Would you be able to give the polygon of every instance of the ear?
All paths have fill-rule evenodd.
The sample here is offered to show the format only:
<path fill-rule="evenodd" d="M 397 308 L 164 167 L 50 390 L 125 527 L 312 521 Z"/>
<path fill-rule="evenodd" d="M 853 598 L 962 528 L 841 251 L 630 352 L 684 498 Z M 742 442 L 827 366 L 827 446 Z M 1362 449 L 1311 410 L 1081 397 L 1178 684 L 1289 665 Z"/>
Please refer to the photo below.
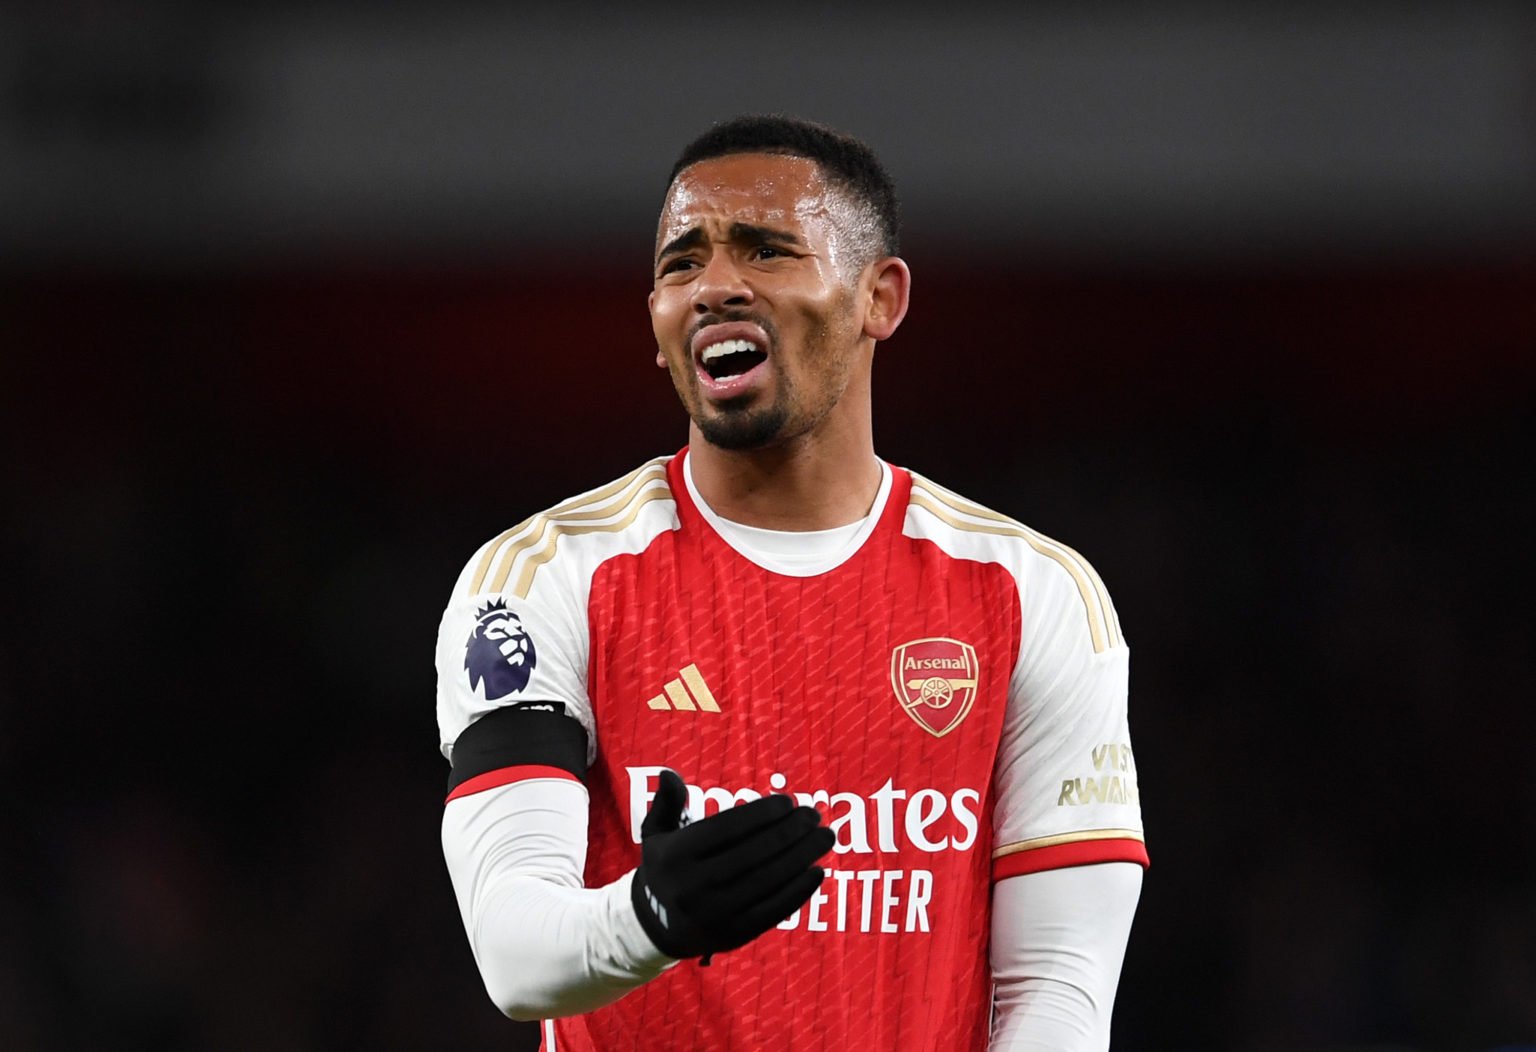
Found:
<path fill-rule="evenodd" d="M 653 321 L 654 328 L 654 308 L 655 294 L 654 290 L 647 296 L 647 307 Z M 655 360 L 658 367 L 665 369 L 667 364 L 664 356 L 658 346 L 658 349 Z"/>
<path fill-rule="evenodd" d="M 890 256 L 871 263 L 867 276 L 867 306 L 863 330 L 864 335 L 878 341 L 886 340 L 894 333 L 906 314 L 909 302 L 911 277 L 908 265 L 898 257 Z"/>

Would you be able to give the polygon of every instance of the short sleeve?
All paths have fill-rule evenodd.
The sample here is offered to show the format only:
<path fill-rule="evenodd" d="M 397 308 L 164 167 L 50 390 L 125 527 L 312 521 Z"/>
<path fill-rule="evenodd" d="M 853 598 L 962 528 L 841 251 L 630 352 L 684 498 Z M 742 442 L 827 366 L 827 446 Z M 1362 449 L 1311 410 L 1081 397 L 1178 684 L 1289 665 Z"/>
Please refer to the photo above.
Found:
<path fill-rule="evenodd" d="M 1127 707 L 1129 653 L 1102 582 L 1087 563 L 1071 552 L 1072 559 L 1038 557 L 1021 579 L 1021 653 L 1013 674 L 995 774 L 993 879 L 1098 862 L 1129 861 L 1147 865 L 1135 762 L 1130 740 Z"/>
<path fill-rule="evenodd" d="M 484 548 L 470 562 L 456 583 L 440 623 L 436 647 L 437 713 L 442 754 L 451 761 L 453 743 L 471 723 L 499 707 L 531 702 L 549 702 L 563 706 L 565 714 L 578 720 L 587 732 L 588 764 L 595 754 L 596 732 L 586 685 L 589 641 L 581 597 L 565 587 L 562 575 L 543 574 L 539 588 L 522 598 L 510 592 L 475 592 L 471 586 L 475 568 L 483 560 Z"/>

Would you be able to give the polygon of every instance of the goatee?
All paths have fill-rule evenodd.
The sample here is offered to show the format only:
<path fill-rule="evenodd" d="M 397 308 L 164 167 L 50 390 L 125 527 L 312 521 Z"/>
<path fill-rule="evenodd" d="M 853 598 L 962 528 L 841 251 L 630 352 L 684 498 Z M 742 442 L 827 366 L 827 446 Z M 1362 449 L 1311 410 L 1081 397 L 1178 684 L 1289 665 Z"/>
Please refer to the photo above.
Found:
<path fill-rule="evenodd" d="M 764 448 L 775 444 L 782 439 L 782 431 L 788 419 L 788 412 L 778 405 L 756 412 L 748 411 L 730 412 L 696 421 L 702 435 L 712 446 L 733 451 L 743 451 Z"/>

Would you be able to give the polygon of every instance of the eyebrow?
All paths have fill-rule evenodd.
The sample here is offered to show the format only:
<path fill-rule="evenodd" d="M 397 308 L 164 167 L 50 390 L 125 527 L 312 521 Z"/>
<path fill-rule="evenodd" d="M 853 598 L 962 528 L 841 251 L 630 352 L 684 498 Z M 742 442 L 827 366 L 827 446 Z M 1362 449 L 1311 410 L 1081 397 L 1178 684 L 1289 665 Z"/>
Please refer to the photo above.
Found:
<path fill-rule="evenodd" d="M 786 231 L 754 224 L 735 222 L 728 229 L 728 236 L 731 241 L 752 244 L 773 243 L 795 246 L 802 244 L 798 238 Z M 701 227 L 693 227 L 662 247 L 655 258 L 658 263 L 669 255 L 695 248 L 705 243 L 706 237 Z"/>
<path fill-rule="evenodd" d="M 704 243 L 705 237 L 702 227 L 694 227 L 684 233 L 663 246 L 658 253 L 656 259 L 658 263 L 664 258 L 672 254 L 694 248 Z"/>

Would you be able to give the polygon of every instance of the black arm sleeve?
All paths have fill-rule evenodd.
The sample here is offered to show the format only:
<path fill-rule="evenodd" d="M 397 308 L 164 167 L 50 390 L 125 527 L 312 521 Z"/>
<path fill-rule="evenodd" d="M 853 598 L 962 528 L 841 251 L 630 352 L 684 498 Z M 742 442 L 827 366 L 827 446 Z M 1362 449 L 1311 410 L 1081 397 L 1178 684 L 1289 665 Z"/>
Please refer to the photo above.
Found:
<path fill-rule="evenodd" d="M 495 770 L 522 765 L 539 765 L 559 768 L 584 781 L 588 734 L 579 721 L 565 714 L 565 706 L 557 702 L 523 702 L 497 709 L 472 723 L 454 743 L 448 789 L 450 793 L 465 781 Z"/>

